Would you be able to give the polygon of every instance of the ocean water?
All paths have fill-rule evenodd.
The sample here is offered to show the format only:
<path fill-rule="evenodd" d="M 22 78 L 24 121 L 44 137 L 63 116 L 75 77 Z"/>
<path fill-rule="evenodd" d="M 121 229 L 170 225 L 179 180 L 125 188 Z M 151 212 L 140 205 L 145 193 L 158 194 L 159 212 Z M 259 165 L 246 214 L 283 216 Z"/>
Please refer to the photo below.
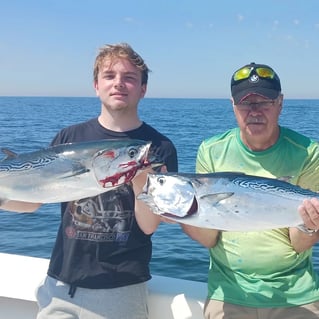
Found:
<path fill-rule="evenodd" d="M 30 152 L 47 146 L 58 130 L 64 127 L 87 119 L 96 116 L 100 110 L 100 104 L 97 98 L 32 97 L 0 97 L 0 147 L 9 149 L 17 153 Z M 169 137 L 177 147 L 180 172 L 194 172 L 197 148 L 202 140 L 210 136 L 224 131 L 237 125 L 228 99 L 158 99 L 146 98 L 140 102 L 139 113 L 142 119 Z M 0 252 L 10 253 L 38 257 L 49 258 L 55 238 L 60 216 L 58 203 L 43 205 L 35 214 L 22 214 L 0 211 Z M 162 224 L 153 236 L 153 257 L 151 263 L 152 274 L 206 282 L 208 265 L 208 251 L 185 235 L 178 225 Z M 319 100 L 284 100 L 284 107 L 280 121 L 282 125 L 295 129 L 304 134 L 316 139 L 319 134 L 318 122 L 319 114 Z M 319 245 L 315 245 L 313 259 L 315 268 L 319 273 Z"/>

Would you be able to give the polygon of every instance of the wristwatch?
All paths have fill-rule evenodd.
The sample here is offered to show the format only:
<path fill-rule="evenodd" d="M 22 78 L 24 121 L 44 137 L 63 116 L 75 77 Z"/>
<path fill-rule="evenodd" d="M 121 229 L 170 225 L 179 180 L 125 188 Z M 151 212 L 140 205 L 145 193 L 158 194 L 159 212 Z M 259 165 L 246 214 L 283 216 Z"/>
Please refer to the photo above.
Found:
<path fill-rule="evenodd" d="M 313 229 L 307 228 L 303 223 L 302 225 L 298 225 L 297 228 L 299 230 L 304 233 L 309 234 L 307 235 L 311 236 L 319 230 L 317 229 Z"/>

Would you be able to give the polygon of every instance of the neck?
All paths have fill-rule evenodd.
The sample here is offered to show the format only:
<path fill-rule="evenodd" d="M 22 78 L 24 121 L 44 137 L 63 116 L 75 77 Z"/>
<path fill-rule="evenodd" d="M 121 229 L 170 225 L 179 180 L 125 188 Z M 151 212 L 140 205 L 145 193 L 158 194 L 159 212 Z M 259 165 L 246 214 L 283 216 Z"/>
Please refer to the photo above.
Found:
<path fill-rule="evenodd" d="M 128 117 L 119 117 L 117 118 L 113 116 L 106 116 L 102 114 L 101 114 L 98 118 L 99 123 L 105 128 L 113 131 L 120 132 L 124 132 L 132 130 L 137 128 L 141 126 L 142 125 L 142 121 L 136 116 L 127 118 Z"/>
<path fill-rule="evenodd" d="M 125 108 L 117 108 L 106 107 L 102 102 L 100 115 L 98 118 L 99 123 L 105 128 L 113 131 L 120 132 L 124 132 L 128 131 L 133 130 L 141 126 L 143 122 L 138 117 L 137 107 Z"/>

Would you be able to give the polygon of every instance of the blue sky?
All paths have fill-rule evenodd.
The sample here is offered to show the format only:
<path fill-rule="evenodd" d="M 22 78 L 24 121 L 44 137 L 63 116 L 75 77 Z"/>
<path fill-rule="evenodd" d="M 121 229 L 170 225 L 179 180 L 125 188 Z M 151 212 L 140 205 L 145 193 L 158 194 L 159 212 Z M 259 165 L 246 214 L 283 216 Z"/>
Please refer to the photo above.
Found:
<path fill-rule="evenodd" d="M 94 96 L 92 85 L 92 71 L 94 59 L 99 47 L 107 43 L 128 42 L 145 60 L 152 71 L 149 81 L 147 97 L 212 98 L 228 98 L 230 94 L 230 77 L 234 70 L 250 62 L 269 64 L 276 70 L 281 79 L 283 92 L 287 98 L 319 98 L 319 0 L 218 0 L 123 0 L 119 1 L 101 0 L 11 0 L 1 2 L 0 22 L 0 96 Z"/>

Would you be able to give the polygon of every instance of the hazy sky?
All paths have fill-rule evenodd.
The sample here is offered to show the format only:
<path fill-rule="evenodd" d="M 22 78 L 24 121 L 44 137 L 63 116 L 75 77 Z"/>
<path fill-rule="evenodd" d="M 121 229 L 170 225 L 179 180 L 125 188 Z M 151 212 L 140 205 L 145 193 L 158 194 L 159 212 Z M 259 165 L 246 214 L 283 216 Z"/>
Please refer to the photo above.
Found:
<path fill-rule="evenodd" d="M 283 92 L 287 98 L 319 98 L 319 0 L 162 0 L 112 0 L 12 0 L 2 1 L 0 9 L 0 96 L 95 96 L 92 84 L 92 72 L 94 60 L 99 47 L 107 43 L 128 42 L 145 60 L 152 72 L 149 81 L 147 97 L 177 97 L 228 98 L 230 94 L 230 77 L 234 70 L 250 62 L 269 64 L 276 70 L 281 79 Z"/>

